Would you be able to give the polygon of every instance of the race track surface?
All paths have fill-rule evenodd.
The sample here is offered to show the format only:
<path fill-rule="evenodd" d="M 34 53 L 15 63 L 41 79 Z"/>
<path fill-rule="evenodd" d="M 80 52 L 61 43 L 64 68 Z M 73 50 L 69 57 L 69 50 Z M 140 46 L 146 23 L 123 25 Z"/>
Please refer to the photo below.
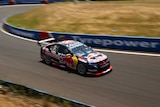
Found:
<path fill-rule="evenodd" d="M 84 77 L 71 72 L 50 66 L 47 65 L 41 62 L 39 55 L 39 48 L 35 43 L 15 38 L 7 35 L 0 31 L 0 79 L 8 80 L 14 82 L 34 88 L 42 90 L 52 94 L 69 98 L 73 99 L 89 104 L 94 105 L 98 107 L 159 107 L 160 105 L 160 57 L 146 56 L 130 55 L 124 54 L 110 53 L 102 52 L 108 55 L 110 59 L 111 63 L 113 67 L 113 71 L 105 75 L 98 77 Z M 25 11 L 36 6 L 31 6 L 5 7 L 0 6 L 0 20 L 7 16 L 17 13 Z"/>

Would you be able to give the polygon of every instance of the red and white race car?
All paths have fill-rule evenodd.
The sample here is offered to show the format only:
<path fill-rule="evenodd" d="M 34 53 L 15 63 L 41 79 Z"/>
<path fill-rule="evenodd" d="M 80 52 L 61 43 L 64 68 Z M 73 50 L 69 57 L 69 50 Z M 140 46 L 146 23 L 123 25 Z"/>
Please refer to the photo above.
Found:
<path fill-rule="evenodd" d="M 54 38 L 50 38 L 48 39 L 42 40 L 37 43 L 41 46 L 40 53 L 41 57 L 44 62 L 49 65 L 49 64 L 53 64 L 53 65 L 65 68 L 66 67 L 72 69 L 76 71 L 81 75 L 91 74 L 94 75 L 101 75 L 106 73 L 112 70 L 112 65 L 111 67 L 110 62 L 107 56 L 102 53 L 95 51 L 90 47 L 78 41 L 70 40 L 66 40 L 58 42 L 55 42 L 49 43 L 50 41 L 54 41 Z"/>

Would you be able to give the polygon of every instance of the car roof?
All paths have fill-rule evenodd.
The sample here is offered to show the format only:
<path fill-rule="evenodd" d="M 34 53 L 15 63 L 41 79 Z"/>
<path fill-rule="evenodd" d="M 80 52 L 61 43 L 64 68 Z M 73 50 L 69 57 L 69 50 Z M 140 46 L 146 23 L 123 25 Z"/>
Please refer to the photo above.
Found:
<path fill-rule="evenodd" d="M 69 48 L 77 47 L 83 45 L 84 45 L 84 44 L 78 41 L 72 40 L 63 40 L 65 41 L 61 41 L 57 43 L 60 44 Z"/>

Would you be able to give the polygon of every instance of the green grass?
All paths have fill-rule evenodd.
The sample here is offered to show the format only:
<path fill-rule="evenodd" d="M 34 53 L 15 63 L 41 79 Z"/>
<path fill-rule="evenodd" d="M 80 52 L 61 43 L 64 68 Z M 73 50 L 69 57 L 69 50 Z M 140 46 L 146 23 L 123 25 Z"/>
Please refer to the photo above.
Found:
<path fill-rule="evenodd" d="M 39 7 L 24 13 L 13 16 L 8 19 L 7 22 L 14 25 L 15 26 L 30 29 L 47 31 L 60 32 L 80 33 L 97 34 L 122 35 L 135 36 L 143 36 L 156 37 L 160 37 L 160 1 L 158 0 L 133 0 L 129 1 L 118 1 L 96 2 L 82 2 L 76 3 L 76 4 L 72 2 L 56 3 L 40 6 Z"/>
<path fill-rule="evenodd" d="M 24 28 L 31 29 L 35 27 L 39 24 L 39 21 L 36 17 L 29 21 L 23 18 L 25 17 L 21 14 L 17 14 L 17 15 L 10 17 L 7 21 L 12 24 L 18 27 L 23 27 Z"/>

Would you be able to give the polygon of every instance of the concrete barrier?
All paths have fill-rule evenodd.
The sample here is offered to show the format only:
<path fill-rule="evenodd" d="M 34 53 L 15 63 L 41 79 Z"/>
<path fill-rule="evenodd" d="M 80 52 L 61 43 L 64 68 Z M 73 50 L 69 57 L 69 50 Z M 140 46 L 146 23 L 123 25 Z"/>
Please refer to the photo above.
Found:
<path fill-rule="evenodd" d="M 76 40 L 85 43 L 85 44 L 93 47 L 102 48 L 114 49 L 123 50 L 137 51 L 148 52 L 153 52 L 160 53 L 160 38 L 141 37 L 139 36 L 119 36 L 105 35 L 87 34 L 75 34 L 71 33 L 55 32 L 51 32 L 34 30 L 24 29 L 17 27 L 13 26 L 9 24 L 4 20 L 3 25 L 4 30 L 10 33 L 23 37 L 36 40 L 39 40 L 48 38 L 53 37 L 58 41 L 69 39 Z"/>
<path fill-rule="evenodd" d="M 11 5 L 15 5 L 15 3 L 16 5 L 15 0 L 9 0 L 9 4 Z"/>
<path fill-rule="evenodd" d="M 9 5 L 22 4 L 45 4 L 57 2 L 63 2 L 66 0 L 0 0 L 0 5 Z"/>

